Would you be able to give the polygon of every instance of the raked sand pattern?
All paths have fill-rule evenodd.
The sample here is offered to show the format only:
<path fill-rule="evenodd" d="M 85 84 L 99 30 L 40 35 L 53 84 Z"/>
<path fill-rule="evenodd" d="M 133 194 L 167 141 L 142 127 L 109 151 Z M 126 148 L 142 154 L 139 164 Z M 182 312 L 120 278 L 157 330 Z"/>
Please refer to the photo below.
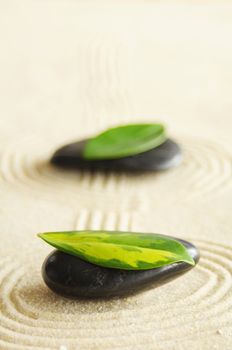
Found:
<path fill-rule="evenodd" d="M 167 172 L 162 172 L 132 175 L 120 173 L 111 173 L 92 171 L 63 170 L 57 168 L 49 163 L 52 152 L 48 152 L 45 144 L 38 139 L 29 138 L 8 146 L 3 151 L 0 163 L 0 173 L 2 180 L 17 187 L 23 191 L 37 193 L 41 191 L 50 198 L 56 198 L 57 202 L 61 198 L 69 197 L 69 203 L 74 203 L 81 197 L 86 197 L 90 191 L 94 201 L 101 201 L 105 194 L 112 196 L 114 200 L 120 201 L 125 188 L 129 195 L 134 192 L 133 187 L 137 189 L 138 197 L 142 196 L 147 201 L 156 199 L 156 193 L 163 192 L 163 198 L 158 197 L 160 203 L 163 199 L 167 204 L 167 201 L 174 202 L 187 201 L 197 196 L 215 197 L 218 192 L 225 192 L 231 186 L 232 168 L 232 157 L 221 146 L 209 141 L 202 141 L 197 138 L 190 140 L 182 140 L 180 136 L 178 140 L 181 145 L 183 154 L 183 161 L 181 165 Z M 175 185 L 179 189 L 178 196 L 172 189 Z"/>
<path fill-rule="evenodd" d="M 231 275 L 232 271 L 232 249 L 217 243 L 198 240 L 194 241 L 201 249 L 202 257 L 200 266 L 187 275 L 175 281 L 159 289 L 155 289 L 130 298 L 116 299 L 105 301 L 72 301 L 57 297 L 45 287 L 40 278 L 39 268 L 34 264 L 29 268 L 24 268 L 18 263 L 14 263 L 9 258 L 1 261 L 0 269 L 1 275 L 1 343 L 2 349 L 14 348 L 21 349 L 33 347 L 35 337 L 37 341 L 38 348 L 46 348 L 47 344 L 51 342 L 51 349 L 59 349 L 60 344 L 66 344 L 68 349 L 75 349 L 77 338 L 82 342 L 82 348 L 98 348 L 106 349 L 119 346 L 123 349 L 132 346 L 136 335 L 140 340 L 141 346 L 145 343 L 152 348 L 153 343 L 159 341 L 161 348 L 168 342 L 176 340 L 176 335 L 181 327 L 182 334 L 177 340 L 182 342 L 186 339 L 194 339 L 196 332 L 203 335 L 207 332 L 213 331 L 220 335 L 222 327 L 228 325 L 231 320 L 231 316 L 226 322 L 222 319 L 232 306 L 232 295 L 231 291 L 232 283 Z M 80 213 L 76 229 L 82 229 L 87 226 L 93 229 L 102 229 L 100 228 L 131 230 L 131 218 L 129 214 L 110 213 L 108 217 L 108 224 L 104 224 L 104 213 L 99 212 L 89 213 L 85 210 Z"/>
<path fill-rule="evenodd" d="M 0 1 L 0 205 L 0 350 L 184 350 L 188 348 L 195 350 L 230 350 L 232 342 L 232 169 L 231 115 L 232 5 L 230 1 L 137 1 L 74 1 L 12 0 Z M 74 229 L 117 230 L 148 232 L 158 232 L 175 236 L 191 241 L 201 249 L 201 259 L 197 267 L 181 277 L 159 288 L 125 298 L 100 301 L 68 300 L 55 295 L 43 283 L 40 270 L 44 259 L 52 249 L 36 237 L 37 232 Z M 149 121 L 155 119 L 163 122 L 168 126 L 171 137 L 179 143 L 183 151 L 182 165 L 165 172 L 137 175 L 59 170 L 48 163 L 52 153 L 63 144 L 84 138 L 108 126 L 135 121 Z"/>

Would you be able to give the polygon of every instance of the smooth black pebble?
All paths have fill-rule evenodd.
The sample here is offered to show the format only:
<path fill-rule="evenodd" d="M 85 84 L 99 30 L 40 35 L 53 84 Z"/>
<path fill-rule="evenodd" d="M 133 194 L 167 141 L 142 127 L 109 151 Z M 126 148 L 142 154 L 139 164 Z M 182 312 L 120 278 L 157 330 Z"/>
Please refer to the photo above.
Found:
<path fill-rule="evenodd" d="M 193 268 L 193 266 L 183 262 L 174 263 L 163 267 L 147 270 L 139 270 L 141 271 L 114 269 L 100 267 L 82 260 L 74 256 L 55 250 L 45 260 L 42 269 L 43 278 L 46 284 L 52 291 L 65 297 L 74 298 L 104 298 L 128 295 L 150 288 L 154 288 L 163 284 L 177 277 Z M 189 242 L 177 239 L 186 247 L 196 263 L 199 261 L 200 254 L 197 248 Z"/>
<path fill-rule="evenodd" d="M 73 143 L 62 147 L 55 152 L 51 160 L 54 165 L 64 168 L 74 168 L 92 170 L 101 170 L 108 171 L 106 170 L 121 171 L 155 171 L 164 170 L 179 165 L 182 159 L 182 153 L 180 147 L 172 140 L 168 139 L 161 145 L 149 151 L 132 156 L 117 159 L 105 160 L 85 160 L 82 155 L 87 140 Z"/>

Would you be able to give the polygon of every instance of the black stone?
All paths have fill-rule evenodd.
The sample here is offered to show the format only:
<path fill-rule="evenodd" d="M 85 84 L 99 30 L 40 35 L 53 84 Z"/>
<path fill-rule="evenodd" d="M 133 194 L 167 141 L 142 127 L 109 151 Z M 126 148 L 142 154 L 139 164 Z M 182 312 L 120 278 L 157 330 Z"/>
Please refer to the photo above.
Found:
<path fill-rule="evenodd" d="M 153 149 L 146 152 L 135 155 L 117 159 L 107 160 L 85 160 L 82 156 L 84 147 L 87 141 L 88 140 L 73 143 L 65 146 L 57 150 L 50 161 L 55 165 L 64 168 L 73 168 L 90 170 L 119 171 L 155 171 L 164 170 L 179 165 L 183 156 L 180 148 L 173 140 L 168 139 L 161 145 Z"/>
<path fill-rule="evenodd" d="M 84 261 L 71 255 L 55 250 L 45 259 L 42 269 L 42 273 L 44 281 L 51 290 L 63 296 L 71 298 L 104 298 L 128 295 L 150 288 L 154 288 L 167 282 L 190 270 L 193 266 L 183 262 L 174 263 L 163 267 L 147 270 L 142 270 L 138 271 L 104 268 Z M 192 244 L 183 240 L 179 240 L 186 247 L 196 263 L 198 262 L 200 255 L 198 249 Z"/>

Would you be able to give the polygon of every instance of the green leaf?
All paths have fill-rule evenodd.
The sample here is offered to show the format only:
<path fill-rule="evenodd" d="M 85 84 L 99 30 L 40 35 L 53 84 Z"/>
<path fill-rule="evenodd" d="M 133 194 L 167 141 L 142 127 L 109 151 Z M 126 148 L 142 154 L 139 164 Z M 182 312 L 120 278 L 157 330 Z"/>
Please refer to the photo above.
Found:
<path fill-rule="evenodd" d="M 143 270 L 156 268 L 177 262 L 185 262 L 194 266 L 195 262 L 183 244 L 176 240 L 164 235 L 148 233 L 114 232 L 108 231 L 72 231 L 70 232 L 55 232 L 41 233 L 38 236 L 56 248 L 67 253 L 78 257 L 93 264 L 109 268 L 115 268 L 129 270 Z"/>
<path fill-rule="evenodd" d="M 88 160 L 109 159 L 113 159 L 125 157 L 145 152 L 154 148 L 162 144 L 166 139 L 164 126 L 160 124 L 130 124 L 109 129 L 100 134 L 93 138 L 87 141 L 83 153 L 83 157 Z"/>

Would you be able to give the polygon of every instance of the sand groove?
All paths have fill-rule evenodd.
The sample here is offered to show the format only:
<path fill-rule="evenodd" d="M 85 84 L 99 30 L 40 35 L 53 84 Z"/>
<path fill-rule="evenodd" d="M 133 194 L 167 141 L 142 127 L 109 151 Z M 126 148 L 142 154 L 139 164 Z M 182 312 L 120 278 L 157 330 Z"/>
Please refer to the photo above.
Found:
<path fill-rule="evenodd" d="M 47 198 L 58 201 L 62 198 L 69 198 L 70 203 L 76 203 L 79 198 L 88 198 L 89 193 L 102 201 L 106 193 L 112 195 L 115 193 L 122 193 L 124 187 L 129 178 L 124 174 L 104 173 L 79 171 L 71 171 L 71 172 L 59 170 L 49 164 L 48 160 L 46 160 L 46 152 L 43 148 L 41 141 L 37 142 L 31 138 L 23 139 L 19 144 L 10 145 L 3 154 L 0 161 L 0 174 L 3 180 L 21 190 L 26 191 L 31 195 L 36 195 L 41 194 Z"/>
<path fill-rule="evenodd" d="M 216 144 L 210 142 L 202 141 L 195 144 L 186 144 L 186 148 L 183 149 L 187 155 L 184 165 L 186 169 L 186 173 L 182 170 L 182 179 L 189 181 L 189 188 L 193 188 L 193 195 L 195 189 L 197 194 L 205 195 L 211 193 L 215 194 L 221 191 L 226 190 L 231 183 L 232 175 L 232 159 L 231 155 L 224 151 L 222 147 Z M 192 170 L 189 163 L 193 162 L 193 168 Z M 186 167 L 186 162 L 188 164 Z"/>
<path fill-rule="evenodd" d="M 182 203 L 200 197 L 210 199 L 229 190 L 232 184 L 232 157 L 222 147 L 210 142 L 199 140 L 183 140 L 181 144 L 184 154 L 182 164 L 176 168 L 172 169 L 168 171 L 155 174 L 142 175 L 136 179 L 134 176 L 131 186 L 140 188 L 147 200 L 150 207 L 157 200 L 161 205 L 163 200 L 167 204 Z"/>
<path fill-rule="evenodd" d="M 96 119 L 99 126 L 103 126 L 103 119 L 100 115 L 106 115 L 112 111 L 112 106 L 117 116 L 117 120 L 125 115 L 132 114 L 131 100 L 129 96 L 128 83 L 131 80 L 127 73 L 130 71 L 129 62 L 128 50 L 127 46 L 117 40 L 116 38 L 108 37 L 107 32 L 102 35 L 94 35 L 86 38 L 84 45 L 81 46 L 81 54 L 78 58 L 78 68 L 80 75 L 82 89 L 81 90 L 81 100 L 84 106 L 84 115 L 89 117 L 91 121 L 93 117 Z M 96 116 L 96 110 L 98 114 Z"/>
<path fill-rule="evenodd" d="M 181 327 L 186 330 L 183 337 L 191 337 L 195 331 L 194 327 L 201 325 L 203 333 L 205 321 L 210 319 L 211 327 L 222 326 L 220 315 L 230 312 L 232 305 L 232 248 L 215 243 L 203 241 L 195 241 L 201 250 L 202 256 L 200 265 L 189 273 L 167 285 L 160 288 L 148 291 L 136 296 L 119 300 L 115 299 L 107 302 L 75 301 L 66 300 L 51 293 L 43 284 L 38 269 L 32 276 L 30 271 L 12 263 L 1 262 L 0 266 L 1 320 L 1 340 L 3 349 L 11 349 L 17 338 L 17 348 L 21 349 L 33 346 L 33 339 L 37 338 L 37 347 L 46 348 L 49 337 L 53 336 L 54 349 L 65 343 L 70 349 L 74 349 L 77 338 L 81 339 L 83 345 L 81 350 L 94 345 L 107 349 L 110 347 L 106 344 L 111 344 L 111 348 L 116 349 L 118 336 L 123 340 L 123 349 L 133 343 L 133 337 L 139 333 L 141 337 L 141 343 L 152 330 L 153 335 L 150 339 L 165 343 L 176 336 L 176 328 Z M 83 210 L 78 213 L 74 229 L 111 229 L 132 230 L 133 217 L 131 213 L 103 212 L 97 210 L 93 212 Z M 196 318 L 192 327 L 192 311 Z M 180 285 L 187 286 L 179 293 Z M 197 281 L 197 285 L 191 283 L 192 278 Z M 161 294 L 164 288 L 167 289 L 165 295 Z M 164 301 L 166 306 L 165 311 L 162 307 Z M 143 317 L 143 323 L 140 322 L 140 316 Z M 89 315 L 93 315 L 92 322 Z M 128 337 L 128 328 L 131 333 Z"/>
<path fill-rule="evenodd" d="M 185 202 L 187 200 L 191 200 L 198 196 L 209 198 L 230 188 L 232 181 L 232 158 L 220 147 L 216 145 L 205 141 L 191 142 L 183 142 L 184 157 L 183 164 L 175 169 L 168 171 L 154 174 L 136 175 L 131 176 L 127 174 L 110 174 L 94 172 L 62 171 L 53 167 L 46 162 L 47 152 L 39 141 L 28 138 L 23 140 L 18 144 L 9 145 L 2 156 L 0 166 L 0 172 L 3 180 L 30 193 L 38 194 L 41 193 L 49 199 L 54 198 L 58 201 L 68 196 L 70 201 L 74 203 L 81 198 L 87 198 L 91 191 L 91 197 L 98 201 L 107 204 L 106 200 L 112 197 L 112 201 L 118 202 L 126 200 L 133 207 L 131 199 L 135 193 L 142 198 L 144 203 L 146 202 L 148 206 L 158 199 L 160 204 L 162 204 L 162 199 L 166 203 Z M 179 190 L 173 192 L 173 186 Z M 123 196 L 126 190 L 127 197 Z"/>
<path fill-rule="evenodd" d="M 91 211 L 91 212 L 87 210 L 83 210 L 78 213 L 76 222 L 75 229 L 79 230 L 83 230 L 87 228 L 94 230 L 114 230 L 129 231 L 133 231 L 132 225 L 133 223 L 133 213 L 127 212 L 122 213 L 112 211 L 108 212 L 103 212 L 99 210 Z"/>
<path fill-rule="evenodd" d="M 113 1 L 57 1 L 13 0 L 9 2 L 0 1 L 0 40 L 1 44 L 0 67 L 0 230 L 1 234 L 0 255 L 0 350 L 230 350 L 232 341 L 232 247 L 230 234 L 231 220 L 232 171 L 231 114 L 232 8 L 229 0 L 207 1 L 127 1 L 123 0 Z M 40 270 L 43 260 L 50 248 L 34 238 L 34 232 L 53 229 L 62 229 L 154 230 L 165 232 L 183 232 L 182 237 L 196 243 L 201 249 L 202 257 L 199 265 L 191 271 L 170 283 L 135 296 L 104 301 L 67 300 L 53 294 L 43 283 Z M 54 151 L 65 143 L 86 137 L 111 125 L 136 121 L 145 122 L 154 118 L 163 121 L 175 132 L 170 136 L 182 146 L 184 155 L 183 163 L 175 169 L 162 173 L 134 175 L 91 172 L 70 172 L 59 170 L 49 164 L 49 160 Z"/>

